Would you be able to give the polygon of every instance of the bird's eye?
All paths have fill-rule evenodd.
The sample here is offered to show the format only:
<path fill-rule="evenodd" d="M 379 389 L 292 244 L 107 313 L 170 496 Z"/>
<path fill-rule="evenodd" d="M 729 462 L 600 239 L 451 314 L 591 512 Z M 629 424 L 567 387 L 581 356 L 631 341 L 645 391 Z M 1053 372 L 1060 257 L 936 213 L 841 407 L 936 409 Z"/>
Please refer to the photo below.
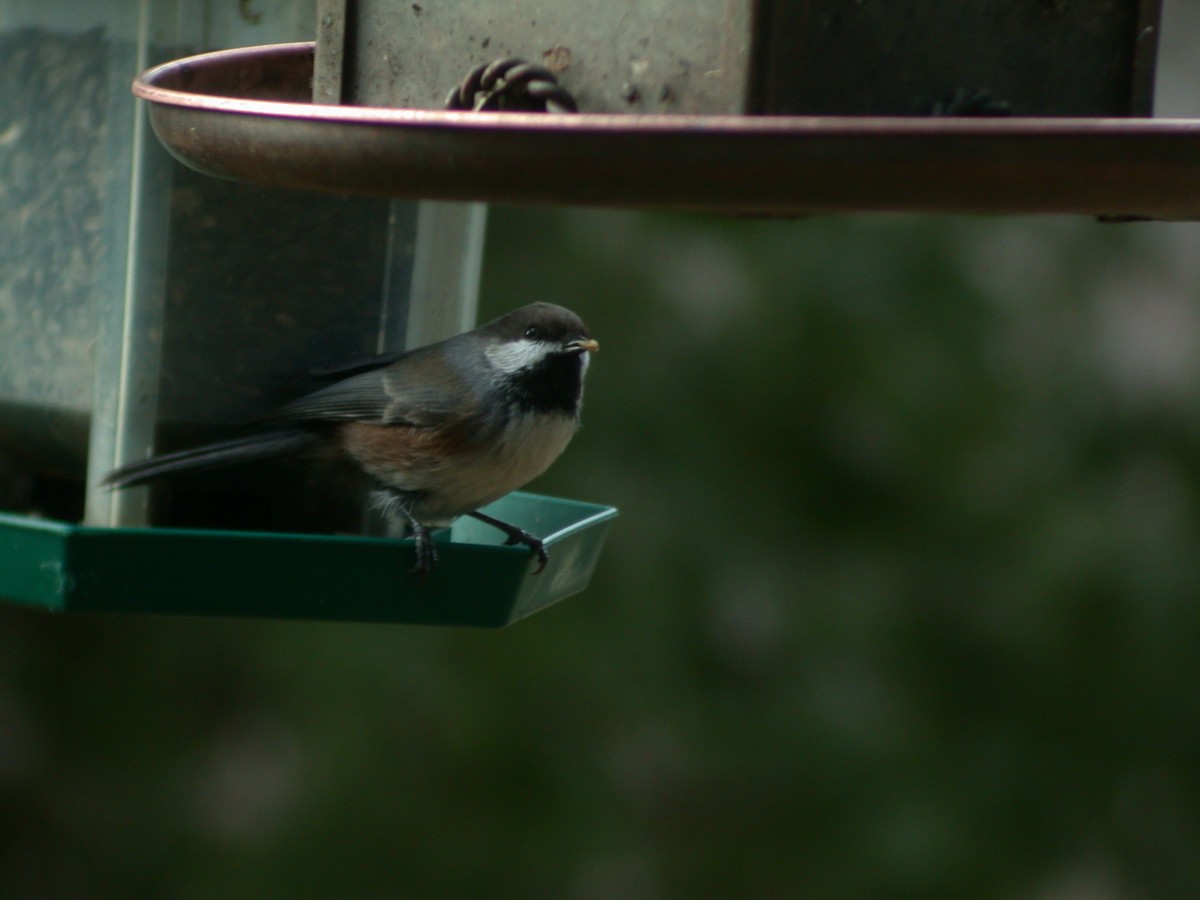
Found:
<path fill-rule="evenodd" d="M 545 334 L 543 330 L 536 326 L 529 326 L 524 333 L 525 338 L 532 340 L 540 340 L 544 338 Z"/>

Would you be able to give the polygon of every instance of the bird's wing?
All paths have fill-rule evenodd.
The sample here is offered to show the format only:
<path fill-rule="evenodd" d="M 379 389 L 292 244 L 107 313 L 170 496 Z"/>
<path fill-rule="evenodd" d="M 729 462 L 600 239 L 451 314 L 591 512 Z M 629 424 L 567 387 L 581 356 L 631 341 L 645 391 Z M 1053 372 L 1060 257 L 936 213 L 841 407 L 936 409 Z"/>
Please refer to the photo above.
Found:
<path fill-rule="evenodd" d="M 436 357 L 416 352 L 407 354 L 387 367 L 355 375 L 304 396 L 278 409 L 270 419 L 290 421 L 357 421 L 375 424 L 403 424 L 425 427 L 441 424 L 468 411 L 463 408 L 472 406 L 467 386 L 461 374 Z"/>
<path fill-rule="evenodd" d="M 396 362 L 410 351 L 400 350 L 361 358 L 332 367 L 315 369 L 310 372 L 310 377 L 323 381 L 336 381 L 366 372 L 383 368 Z"/>

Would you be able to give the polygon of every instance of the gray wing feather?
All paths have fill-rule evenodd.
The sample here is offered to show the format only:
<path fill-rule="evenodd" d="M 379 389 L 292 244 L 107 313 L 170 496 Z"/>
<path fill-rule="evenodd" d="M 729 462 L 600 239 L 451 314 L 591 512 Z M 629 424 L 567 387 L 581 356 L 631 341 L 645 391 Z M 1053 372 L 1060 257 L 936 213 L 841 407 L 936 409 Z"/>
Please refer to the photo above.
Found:
<path fill-rule="evenodd" d="M 429 428 L 462 413 L 468 394 L 466 383 L 460 374 L 444 363 L 419 353 L 410 353 L 389 367 L 352 376 L 300 398 L 278 409 L 270 418 L 284 421 L 313 420 L 337 420 L 358 421 L 373 424 L 405 424 Z"/>
<path fill-rule="evenodd" d="M 315 369 L 309 374 L 314 378 L 324 381 L 333 382 L 366 372 L 381 369 L 396 362 L 411 351 L 394 351 L 388 353 L 375 355 L 359 359 L 332 367 Z"/>

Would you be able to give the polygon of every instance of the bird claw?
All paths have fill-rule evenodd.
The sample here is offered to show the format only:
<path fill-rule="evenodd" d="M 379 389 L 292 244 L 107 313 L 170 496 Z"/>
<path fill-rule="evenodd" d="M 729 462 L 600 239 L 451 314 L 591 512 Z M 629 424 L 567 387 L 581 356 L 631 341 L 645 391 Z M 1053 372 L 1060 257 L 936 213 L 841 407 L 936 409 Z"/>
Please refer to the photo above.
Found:
<path fill-rule="evenodd" d="M 440 559 L 434 542 L 428 530 L 424 526 L 413 528 L 415 559 L 414 565 L 407 570 L 416 577 L 419 583 L 423 583 L 436 568 Z"/>
<path fill-rule="evenodd" d="M 1012 114 L 1011 103 L 995 98 L 988 90 L 977 90 L 973 91 L 960 87 L 949 94 L 935 102 L 929 110 L 929 115 L 933 117 L 1006 117 Z"/>
<path fill-rule="evenodd" d="M 549 557 L 542 540 L 527 532 L 523 532 L 521 536 L 511 536 L 505 541 L 506 545 L 514 545 L 520 543 L 528 547 L 538 560 L 538 566 L 531 574 L 536 575 L 541 573 L 546 567 Z"/>
<path fill-rule="evenodd" d="M 428 528 L 415 520 L 405 507 L 401 506 L 400 510 L 408 519 L 409 529 L 414 541 L 415 561 L 409 572 L 417 577 L 419 583 L 423 583 L 438 565 L 439 557 L 436 547 Z M 549 556 L 543 540 L 519 527 L 474 510 L 470 515 L 503 532 L 506 536 L 505 545 L 524 544 L 538 560 L 538 566 L 531 574 L 538 575 L 547 567 Z"/>
<path fill-rule="evenodd" d="M 548 553 L 542 540 L 529 532 L 519 527 L 474 510 L 470 515 L 503 532 L 506 536 L 505 545 L 509 546 L 520 544 L 527 546 L 538 559 L 538 566 L 531 574 L 535 575 L 539 574 L 545 569 L 548 562 Z"/>

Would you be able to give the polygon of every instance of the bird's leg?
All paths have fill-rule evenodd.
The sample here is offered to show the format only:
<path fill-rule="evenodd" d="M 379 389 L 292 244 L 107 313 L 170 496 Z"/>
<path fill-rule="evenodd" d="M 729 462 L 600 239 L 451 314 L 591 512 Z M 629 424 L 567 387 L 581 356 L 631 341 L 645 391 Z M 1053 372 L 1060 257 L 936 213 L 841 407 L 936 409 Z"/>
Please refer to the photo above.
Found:
<path fill-rule="evenodd" d="M 507 537 L 506 544 L 511 545 L 519 543 L 529 547 L 533 554 L 537 556 L 539 563 L 538 567 L 532 574 L 536 575 L 543 571 L 548 561 L 548 554 L 542 540 L 521 528 L 478 511 L 471 511 L 469 515 L 503 532 Z"/>
<path fill-rule="evenodd" d="M 391 492 L 387 492 L 377 507 L 386 515 L 398 514 L 403 517 L 414 540 L 415 560 L 414 565 L 408 570 L 422 582 L 434 571 L 438 563 L 438 553 L 428 528 L 415 518 L 401 496 Z"/>
<path fill-rule="evenodd" d="M 417 522 L 410 517 L 409 522 L 415 545 L 415 564 L 409 571 L 418 577 L 419 581 L 423 582 L 436 568 L 438 564 L 438 553 L 434 542 L 427 527 Z"/>

